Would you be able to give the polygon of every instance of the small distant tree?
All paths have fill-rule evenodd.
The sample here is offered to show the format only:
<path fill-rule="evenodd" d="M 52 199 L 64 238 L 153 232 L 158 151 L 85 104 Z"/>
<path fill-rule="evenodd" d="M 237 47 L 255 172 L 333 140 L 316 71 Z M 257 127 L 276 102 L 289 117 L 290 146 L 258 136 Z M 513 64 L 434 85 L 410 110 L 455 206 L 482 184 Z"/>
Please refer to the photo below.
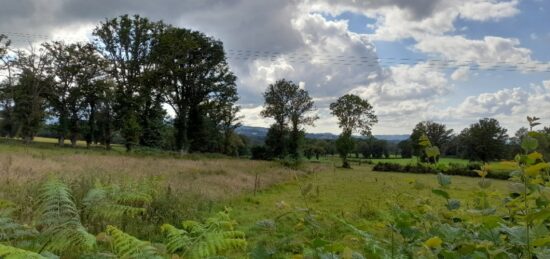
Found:
<path fill-rule="evenodd" d="M 471 160 L 480 160 L 485 162 L 504 158 L 506 147 L 506 143 L 508 138 L 506 129 L 500 126 L 498 120 L 491 118 L 485 118 L 469 126 L 470 127 L 463 130 L 460 135 L 460 142 L 463 147 L 463 156 Z"/>
<path fill-rule="evenodd" d="M 331 113 L 338 118 L 338 124 L 342 131 L 336 143 L 337 149 L 342 159 L 342 166 L 345 168 L 351 168 L 347 158 L 349 153 L 354 150 L 354 142 L 351 135 L 356 131 L 362 135 L 370 135 L 372 126 L 378 121 L 373 109 L 373 108 L 369 102 L 356 95 L 346 94 L 330 105 Z"/>

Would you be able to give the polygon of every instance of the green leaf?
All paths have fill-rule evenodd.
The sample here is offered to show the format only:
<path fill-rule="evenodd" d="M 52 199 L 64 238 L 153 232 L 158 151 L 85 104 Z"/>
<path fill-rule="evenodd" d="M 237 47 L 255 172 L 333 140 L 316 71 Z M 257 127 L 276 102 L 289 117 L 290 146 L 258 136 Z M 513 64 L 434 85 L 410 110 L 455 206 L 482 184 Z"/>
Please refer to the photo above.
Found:
<path fill-rule="evenodd" d="M 447 175 L 441 174 L 443 173 L 438 173 L 437 179 L 439 184 L 444 187 L 450 185 L 451 183 L 451 177 Z"/>
<path fill-rule="evenodd" d="M 455 210 L 460 208 L 461 204 L 459 200 L 453 199 L 449 199 L 446 206 L 449 210 Z"/>
<path fill-rule="evenodd" d="M 534 138 L 529 136 L 525 136 L 522 140 L 521 147 L 527 152 L 528 152 L 537 148 L 538 146 L 538 140 Z"/>
<path fill-rule="evenodd" d="M 436 157 L 440 155 L 440 151 L 438 147 L 437 146 L 433 146 L 425 149 L 426 155 L 430 158 Z"/>
<path fill-rule="evenodd" d="M 432 193 L 433 193 L 446 199 L 450 199 L 450 195 L 445 191 L 438 189 L 432 189 Z"/>
<path fill-rule="evenodd" d="M 543 221 L 550 217 L 550 208 L 545 208 L 547 209 L 544 209 L 535 213 L 532 213 L 530 214 L 526 217 L 527 221 L 531 222 L 534 221 Z"/>
<path fill-rule="evenodd" d="M 541 163 L 526 167 L 524 171 L 525 175 L 530 176 L 535 176 L 537 175 L 543 170 L 550 168 L 550 163 Z"/>

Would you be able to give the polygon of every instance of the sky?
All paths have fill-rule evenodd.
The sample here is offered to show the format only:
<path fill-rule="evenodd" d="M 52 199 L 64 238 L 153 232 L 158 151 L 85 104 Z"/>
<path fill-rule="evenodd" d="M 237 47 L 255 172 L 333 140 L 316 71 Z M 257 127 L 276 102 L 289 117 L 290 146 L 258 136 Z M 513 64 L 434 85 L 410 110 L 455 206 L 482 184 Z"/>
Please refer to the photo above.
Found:
<path fill-rule="evenodd" d="M 223 41 L 232 71 L 236 74 L 244 125 L 267 127 L 272 122 L 260 116 L 263 103 L 262 94 L 268 85 L 283 78 L 293 81 L 308 91 L 315 101 L 316 111 L 320 119 L 306 131 L 339 133 L 337 121 L 330 113 L 328 105 L 342 95 L 352 93 L 367 99 L 373 105 L 379 121 L 373 128 L 373 134 L 408 134 L 418 121 L 431 120 L 445 124 L 457 132 L 482 118 L 489 117 L 498 119 L 512 133 L 526 123 L 526 115 L 539 116 L 544 126 L 550 124 L 550 1 L 542 0 L 288 0 L 72 0 L 0 0 L 0 33 L 6 33 L 18 47 L 45 40 L 81 41 L 90 39 L 92 30 L 102 20 L 124 14 L 137 14 L 178 26 L 198 30 Z"/>

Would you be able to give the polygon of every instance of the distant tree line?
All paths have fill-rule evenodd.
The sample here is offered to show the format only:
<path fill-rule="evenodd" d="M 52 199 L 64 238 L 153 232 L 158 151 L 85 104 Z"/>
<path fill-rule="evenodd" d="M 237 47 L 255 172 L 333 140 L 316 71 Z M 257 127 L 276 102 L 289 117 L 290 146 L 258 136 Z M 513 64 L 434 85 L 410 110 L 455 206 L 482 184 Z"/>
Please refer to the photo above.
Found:
<path fill-rule="evenodd" d="M 409 139 L 400 142 L 398 146 L 402 157 L 408 158 L 416 155 L 420 161 L 426 161 L 426 154 L 419 144 L 419 140 L 422 135 L 426 135 L 432 144 L 440 148 L 442 155 L 462 158 L 474 161 L 486 161 L 484 162 L 507 159 L 510 160 L 521 150 L 520 144 L 523 137 L 527 135 L 528 129 L 524 128 L 520 128 L 513 136 L 509 136 L 507 129 L 501 126 L 498 120 L 491 118 L 484 118 L 464 129 L 458 134 L 454 134 L 453 130 L 449 129 L 443 124 L 438 123 L 431 121 L 424 121 L 417 124 L 414 128 Z M 539 142 L 538 152 L 546 155 L 550 155 L 550 127 L 546 127 L 538 131 L 536 137 Z"/>
<path fill-rule="evenodd" d="M 245 144 L 243 139 L 233 131 L 239 125 L 236 78 L 229 68 L 221 42 L 200 32 L 176 27 L 160 22 L 151 21 L 145 17 L 124 15 L 113 19 L 108 19 L 98 24 L 93 33 L 95 39 L 89 43 L 67 43 L 55 41 L 26 49 L 14 49 L 5 35 L 0 36 L 0 119 L 0 135 L 7 137 L 19 137 L 29 144 L 38 133 L 46 128 L 58 139 L 61 147 L 68 138 L 74 146 L 78 140 L 85 140 L 88 145 L 101 144 L 110 149 L 114 139 L 119 141 L 129 151 L 136 145 L 147 147 L 162 148 L 184 152 L 215 152 L 234 154 Z M 175 113 L 174 118 L 168 117 L 165 105 L 169 105 Z"/>

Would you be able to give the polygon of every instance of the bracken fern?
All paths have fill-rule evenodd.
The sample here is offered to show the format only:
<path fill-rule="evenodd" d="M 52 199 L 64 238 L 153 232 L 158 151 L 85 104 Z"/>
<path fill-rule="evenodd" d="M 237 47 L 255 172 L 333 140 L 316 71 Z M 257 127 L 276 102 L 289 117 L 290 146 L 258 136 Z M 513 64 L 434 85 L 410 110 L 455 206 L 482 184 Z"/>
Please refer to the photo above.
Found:
<path fill-rule="evenodd" d="M 68 253 L 86 251 L 92 250 L 96 243 L 95 236 L 91 234 L 82 226 L 78 210 L 74 202 L 69 187 L 57 179 L 49 179 L 40 189 L 38 199 L 38 224 L 41 231 L 41 240 L 43 243 L 41 250 L 45 250 L 57 253 Z"/>
<path fill-rule="evenodd" d="M 194 221 L 183 221 L 181 230 L 169 224 L 164 224 L 161 228 L 166 235 L 165 244 L 169 253 L 175 254 L 179 254 L 193 258 L 206 258 L 218 255 L 222 252 L 239 249 L 245 249 L 247 245 L 244 232 L 234 230 L 236 222 L 230 219 L 228 211 L 223 211 L 208 219 L 204 224 Z"/>
<path fill-rule="evenodd" d="M 46 258 L 34 252 L 33 252 L 13 247 L 0 244 L 0 258 L 7 259 L 39 259 Z"/>
<path fill-rule="evenodd" d="M 135 188 L 126 190 L 122 190 L 118 185 L 104 186 L 97 183 L 95 188 L 91 189 L 83 199 L 83 204 L 88 215 L 93 219 L 101 219 L 109 221 L 118 221 L 126 217 L 135 217 L 142 214 L 146 211 L 146 207 L 152 202 L 152 196 L 145 191 Z"/>
<path fill-rule="evenodd" d="M 140 240 L 124 232 L 113 226 L 109 225 L 106 230 L 107 233 L 111 239 L 111 243 L 113 251 L 116 255 L 122 258 L 161 258 L 156 249 L 148 242 Z"/>

